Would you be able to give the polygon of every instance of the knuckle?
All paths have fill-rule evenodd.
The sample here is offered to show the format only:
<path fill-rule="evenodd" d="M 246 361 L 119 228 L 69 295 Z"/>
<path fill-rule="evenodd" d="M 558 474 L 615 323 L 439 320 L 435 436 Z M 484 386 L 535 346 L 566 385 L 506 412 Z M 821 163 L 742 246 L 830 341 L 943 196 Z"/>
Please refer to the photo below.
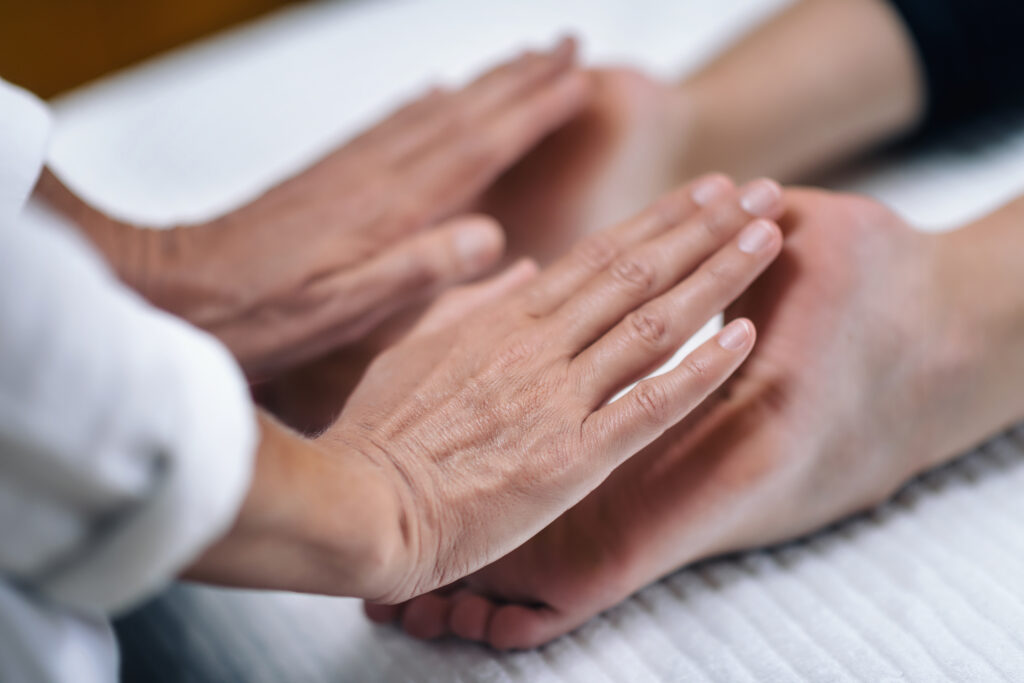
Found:
<path fill-rule="evenodd" d="M 689 357 L 681 363 L 683 371 L 690 381 L 704 387 L 714 384 L 715 376 L 715 367 L 711 359 L 703 357 Z"/>
<path fill-rule="evenodd" d="M 547 309 L 550 293 L 544 288 L 535 284 L 531 284 L 523 289 L 514 296 L 513 301 L 516 301 L 520 309 L 528 316 L 535 319 L 541 317 Z"/>
<path fill-rule="evenodd" d="M 612 240 L 607 235 L 599 234 L 588 237 L 579 243 L 574 249 L 574 257 L 591 270 L 598 271 L 605 269 L 618 256 L 618 250 Z"/>
<path fill-rule="evenodd" d="M 392 229 L 400 234 L 405 234 L 413 231 L 425 222 L 425 217 L 429 214 L 429 210 L 424 201 L 411 193 L 407 198 L 396 206 L 391 213 L 390 218 Z"/>
<path fill-rule="evenodd" d="M 704 268 L 703 279 L 707 286 L 712 289 L 720 289 L 731 287 L 738 279 L 738 274 L 734 264 L 728 260 L 722 259 L 708 262 Z"/>
<path fill-rule="evenodd" d="M 678 223 L 683 217 L 686 204 L 680 201 L 674 195 L 660 198 L 650 209 L 650 213 L 654 221 L 660 226 L 672 226 Z"/>
<path fill-rule="evenodd" d="M 494 368 L 497 372 L 502 373 L 520 365 L 533 356 L 537 351 L 536 345 L 525 339 L 513 339 L 500 346 L 495 352 L 494 361 Z"/>
<path fill-rule="evenodd" d="M 501 158 L 500 150 L 493 138 L 481 135 L 472 134 L 463 136 L 460 146 L 460 154 L 464 161 L 472 168 L 488 167 L 497 164 Z"/>
<path fill-rule="evenodd" d="M 664 388 L 660 383 L 652 382 L 643 382 L 635 387 L 633 391 L 633 399 L 642 417 L 653 424 L 661 424 L 666 420 L 670 407 L 670 403 Z"/>
<path fill-rule="evenodd" d="M 414 292 L 418 290 L 430 288 L 437 284 L 442 278 L 441 271 L 430 253 L 419 252 L 408 260 L 404 267 L 401 276 L 402 290 Z"/>
<path fill-rule="evenodd" d="M 742 216 L 732 206 L 721 205 L 709 208 L 702 213 L 700 220 L 701 229 L 712 243 L 717 243 L 723 239 L 731 226 L 738 227 Z"/>
<path fill-rule="evenodd" d="M 645 259 L 632 256 L 625 256 L 614 261 L 610 270 L 613 277 L 622 285 L 629 290 L 641 295 L 647 294 L 653 289 L 656 280 L 655 271 L 650 262 Z"/>
<path fill-rule="evenodd" d="M 548 450 L 550 454 L 550 458 L 548 470 L 550 475 L 566 473 L 571 471 L 581 462 L 580 449 L 567 440 L 557 438 Z"/>
<path fill-rule="evenodd" d="M 651 347 L 659 349 L 663 347 L 667 338 L 667 327 L 663 316 L 652 311 L 640 309 L 631 313 L 627 317 L 627 324 L 633 336 Z"/>

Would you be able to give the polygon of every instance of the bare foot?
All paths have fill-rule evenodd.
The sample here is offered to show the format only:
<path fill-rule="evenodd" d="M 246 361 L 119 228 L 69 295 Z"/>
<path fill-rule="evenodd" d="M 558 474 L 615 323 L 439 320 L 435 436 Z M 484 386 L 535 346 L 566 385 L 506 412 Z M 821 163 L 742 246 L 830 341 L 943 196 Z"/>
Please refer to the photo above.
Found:
<path fill-rule="evenodd" d="M 584 234 L 627 217 L 682 180 L 684 171 L 674 163 L 681 158 L 682 131 L 674 119 L 680 119 L 681 99 L 670 85 L 661 83 L 631 69 L 621 68 L 592 71 L 592 99 L 586 109 L 562 129 L 558 130 L 497 181 L 477 208 L 496 217 L 508 232 L 509 254 L 513 257 L 526 256 L 545 262 L 563 253 Z"/>
<path fill-rule="evenodd" d="M 598 489 L 526 544 L 444 593 L 426 595 L 399 606 L 366 605 L 369 617 L 382 622 L 399 620 L 410 634 L 428 639 L 450 633 L 504 649 L 534 647 L 567 632 L 651 582 L 698 559 L 793 538 L 884 500 L 912 475 L 963 450 L 1020 416 L 978 400 L 972 388 L 1000 380 L 974 360 L 981 345 L 957 318 L 949 283 L 938 246 L 945 238 L 915 233 L 887 209 L 865 199 L 812 191 L 787 191 L 787 245 L 780 259 L 729 312 L 751 318 L 761 333 L 757 348 L 738 374 L 699 411 L 619 469 Z"/>

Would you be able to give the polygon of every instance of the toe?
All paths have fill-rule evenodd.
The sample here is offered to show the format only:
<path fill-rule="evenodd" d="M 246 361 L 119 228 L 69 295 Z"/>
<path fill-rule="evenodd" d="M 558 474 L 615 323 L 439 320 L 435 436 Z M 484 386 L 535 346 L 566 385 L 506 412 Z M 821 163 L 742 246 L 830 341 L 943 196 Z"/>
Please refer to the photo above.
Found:
<path fill-rule="evenodd" d="M 368 602 L 364 602 L 364 612 L 371 621 L 381 624 L 386 624 L 396 622 L 400 617 L 405 604 L 392 605 L 380 604 Z"/>
<path fill-rule="evenodd" d="M 542 645 L 570 631 L 582 621 L 548 607 L 529 607 L 511 604 L 502 606 L 495 610 L 488 629 L 488 641 L 492 647 L 500 650 L 529 649 Z"/>
<path fill-rule="evenodd" d="M 483 641 L 486 636 L 488 623 L 495 609 L 494 603 L 482 596 L 469 592 L 461 592 L 453 597 L 453 606 L 450 618 L 451 631 L 457 636 L 466 640 Z"/>
<path fill-rule="evenodd" d="M 402 617 L 402 627 L 410 635 L 416 638 L 427 640 L 439 638 L 447 634 L 449 617 L 452 607 L 452 602 L 450 598 L 434 593 L 430 593 L 413 599 L 408 604 Z"/>

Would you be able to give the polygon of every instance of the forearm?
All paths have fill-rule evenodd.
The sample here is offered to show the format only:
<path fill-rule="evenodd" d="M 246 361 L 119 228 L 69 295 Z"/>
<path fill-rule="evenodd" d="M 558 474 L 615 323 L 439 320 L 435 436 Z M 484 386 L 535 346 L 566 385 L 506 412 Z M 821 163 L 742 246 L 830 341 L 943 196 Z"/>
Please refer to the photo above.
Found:
<path fill-rule="evenodd" d="M 261 436 L 251 487 L 231 530 L 204 553 L 186 573 L 184 578 L 225 585 L 375 598 L 379 582 L 389 581 L 388 573 L 394 570 L 400 542 L 397 505 L 392 488 L 387 485 L 378 468 L 357 453 L 346 452 L 333 443 L 329 452 L 312 440 L 304 439 L 263 413 L 259 417 Z"/>
<path fill-rule="evenodd" d="M 790 181 L 826 164 L 835 163 L 911 130 L 922 118 L 925 104 L 924 83 L 911 40 L 898 14 L 883 0 L 802 0 L 754 32 L 679 86 L 680 115 L 690 128 L 682 158 L 690 175 L 714 168 L 742 178 L 763 174 Z"/>

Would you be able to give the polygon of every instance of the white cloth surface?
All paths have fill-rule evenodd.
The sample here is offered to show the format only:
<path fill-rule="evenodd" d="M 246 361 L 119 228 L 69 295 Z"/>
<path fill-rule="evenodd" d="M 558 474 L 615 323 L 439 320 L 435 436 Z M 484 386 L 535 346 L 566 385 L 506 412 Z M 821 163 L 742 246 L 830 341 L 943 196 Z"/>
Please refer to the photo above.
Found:
<path fill-rule="evenodd" d="M 927 681 L 1021 681 L 1024 675 L 1024 428 L 990 443 L 951 466 L 923 477 L 882 508 L 799 543 L 698 565 L 656 583 L 568 635 L 536 651 L 500 655 L 480 646 L 448 640 L 432 643 L 414 641 L 397 630 L 368 623 L 357 601 L 282 593 L 266 594 L 179 586 L 120 628 L 130 644 L 145 644 L 131 658 L 144 658 L 145 674 L 131 680 L 272 683 L 277 681 L 330 682 L 646 683 L 659 681 L 776 682 L 803 681 Z"/>
<path fill-rule="evenodd" d="M 915 484 L 882 509 L 796 545 L 701 565 L 656 584 L 572 634 L 536 652 L 502 655 L 462 643 L 423 644 L 365 622 L 355 600 L 179 587 L 159 603 L 166 619 L 153 635 L 171 655 L 159 661 L 205 680 L 298 681 L 553 681 L 1024 680 L 1024 435 L 1017 431 Z M 59 125 L 52 160 L 73 186 L 115 214 L 165 224 L 200 219 L 240 203 L 311 160 L 435 78 L 459 81 L 524 44 L 545 44 L 569 28 L 581 36 L 588 61 L 626 61 L 665 75 L 684 73 L 786 0 L 665 1 L 661 0 L 475 2 L 471 0 L 324 2 L 298 6 L 83 88 L 55 103 Z M 952 146 L 882 159 L 831 180 L 833 187 L 875 195 L 923 227 L 942 229 L 979 214 L 1024 190 L 1024 130 L 985 147 Z"/>
<path fill-rule="evenodd" d="M 151 307 L 123 286 L 77 235 L 37 212 L 28 220 L 21 211 L 45 158 L 50 118 L 43 103 L 0 80 L 0 540 L 0 680 L 110 681 L 116 674 L 116 649 L 103 615 L 129 606 L 159 589 L 231 522 L 248 484 L 257 432 L 244 377 L 229 353 L 215 339 Z"/>

